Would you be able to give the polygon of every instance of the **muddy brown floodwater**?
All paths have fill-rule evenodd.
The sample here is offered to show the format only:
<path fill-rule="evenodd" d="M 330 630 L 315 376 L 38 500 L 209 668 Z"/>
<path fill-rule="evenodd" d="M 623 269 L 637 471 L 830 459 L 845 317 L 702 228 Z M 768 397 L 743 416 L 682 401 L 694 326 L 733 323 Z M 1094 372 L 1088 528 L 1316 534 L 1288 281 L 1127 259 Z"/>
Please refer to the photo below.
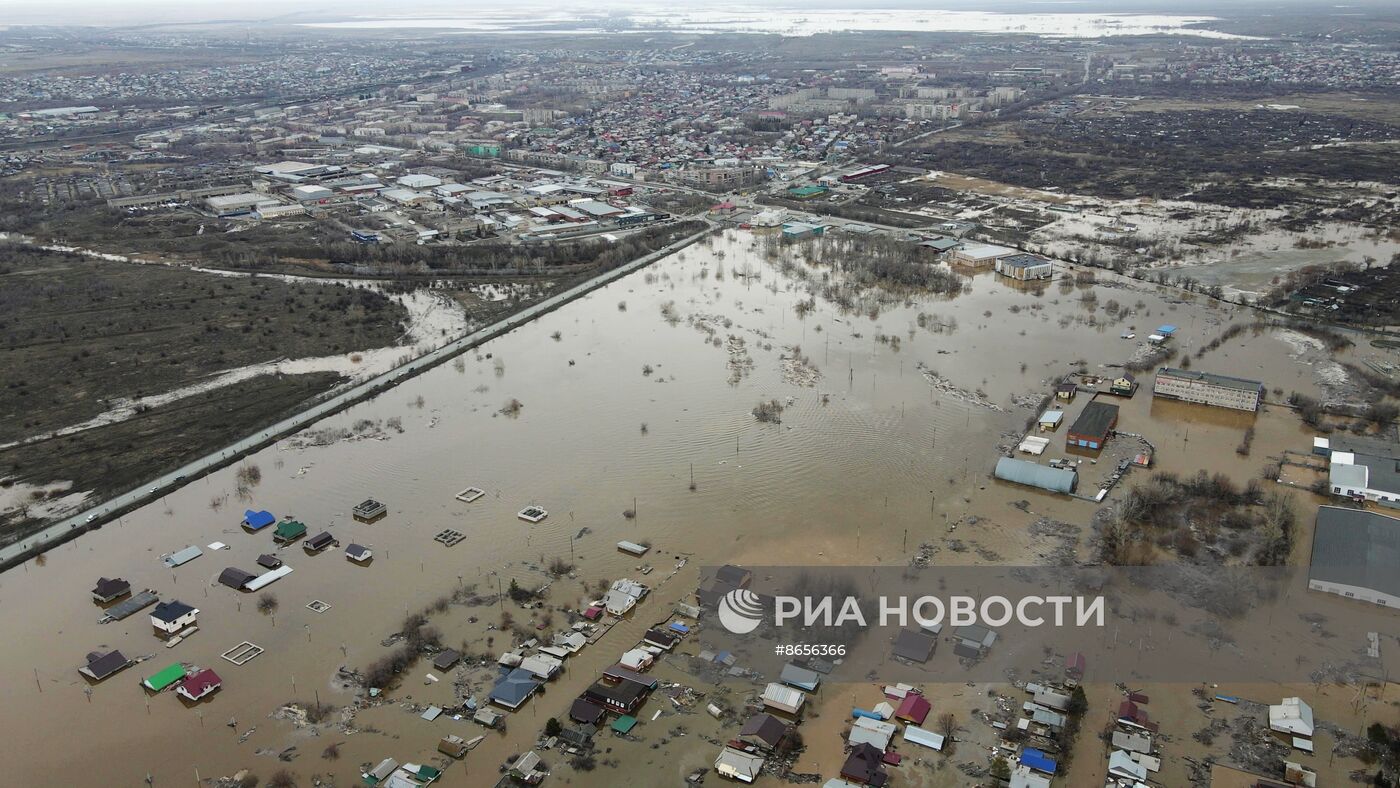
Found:
<path fill-rule="evenodd" d="M 1083 359 L 1090 370 L 1131 357 L 1138 337 L 1164 322 L 1181 326 L 1177 342 L 1199 347 L 1248 313 L 1121 279 L 1095 286 L 1096 310 L 1081 303 L 1082 288 L 1014 289 L 989 272 L 973 276 L 959 297 L 898 299 L 875 312 L 842 312 L 819 293 L 823 273 L 797 262 L 790 274 L 766 254 L 770 239 L 731 230 L 711 243 L 687 249 L 414 380 L 318 425 L 311 432 L 378 424 L 368 437 L 315 446 L 299 435 L 248 458 L 262 477 L 240 500 L 236 468 L 224 469 L 0 577 L 1 664 L 0 773 L 16 785 L 122 786 L 188 784 L 249 769 L 265 779 L 280 767 L 342 787 L 358 783 L 360 764 L 387 758 L 431 763 L 438 737 L 489 733 L 466 721 L 425 721 L 401 703 L 451 703 L 451 681 L 425 685 L 426 662 L 413 667 L 385 704 L 359 712 L 353 734 L 324 731 L 318 736 L 268 716 L 293 699 L 345 706 L 353 697 L 332 684 L 338 666 L 362 668 L 384 654 L 402 619 L 462 583 L 488 594 L 496 582 L 541 585 L 545 560 L 573 555 L 582 582 L 633 576 L 640 561 L 614 549 L 618 540 L 651 541 L 649 584 L 661 586 L 636 617 L 568 661 L 565 675 L 443 776 L 443 786 L 492 785 L 505 756 L 530 749 L 546 717 L 563 717 L 574 694 L 694 587 L 696 566 L 715 563 L 904 563 L 921 542 L 947 540 L 948 524 L 975 513 L 986 521 L 957 533 L 977 549 L 936 553 L 939 563 L 1034 562 L 1048 548 L 1024 528 L 1041 513 L 1082 526 L 1082 553 L 1093 505 L 998 484 L 988 478 L 998 442 L 1024 425 L 1051 378 Z M 1123 428 L 1150 436 L 1164 467 L 1221 469 L 1245 479 L 1282 448 L 1306 448 L 1306 435 L 1288 411 L 1271 407 L 1257 419 L 1253 458 L 1233 453 L 1250 419 L 1203 409 L 1154 405 L 1144 391 L 1125 405 Z M 267 509 L 375 550 L 369 567 L 353 565 L 337 549 L 310 558 L 297 546 L 280 551 L 294 573 L 270 587 L 280 602 L 274 616 L 257 612 L 256 598 L 213 583 L 225 566 L 254 570 L 256 556 L 272 549 L 270 533 L 246 534 L 238 526 L 244 508 Z M 657 745 L 607 741 L 620 765 L 580 774 L 546 757 L 574 785 L 668 784 L 713 760 L 714 747 L 692 734 Z M 102 626 L 88 592 L 98 576 L 120 577 L 199 607 L 199 632 L 170 650 L 153 636 L 145 614 Z M 1284 389 L 1318 393 L 1316 368 L 1274 335 L 1245 333 L 1196 364 L 1263 379 Z M 174 660 L 215 668 L 225 680 L 221 692 L 191 708 L 169 693 L 146 698 L 137 681 Z M 433 619 L 447 642 L 499 654 L 504 637 L 483 628 L 499 611 L 455 605 Z M 76 671 L 86 653 L 102 647 L 152 659 L 91 687 Z M 159 561 L 163 553 L 219 540 L 230 546 L 171 571 Z M 669 703 L 657 697 L 643 708 L 643 739 L 675 723 Z M 374 525 L 352 521 L 350 509 L 367 496 L 387 502 L 390 514 Z M 219 654 L 246 639 L 267 650 L 241 667 L 220 660 Z M 779 425 L 759 423 L 750 411 L 770 398 L 785 405 Z M 555 606 L 586 599 L 577 581 L 562 581 L 549 600 Z M 549 509 L 548 519 L 531 526 L 514 515 L 531 502 Z M 467 536 L 449 549 L 431 538 L 447 527 Z M 471 505 L 453 497 L 472 484 L 489 494 Z M 1131 315 L 1111 320 L 1104 307 L 1112 299 Z M 687 718 L 692 731 L 711 724 L 704 713 Z M 319 615 L 304 606 L 316 598 L 333 606 Z M 331 741 L 341 744 L 336 761 L 320 755 Z M 523 404 L 513 416 L 498 412 L 513 398 Z M 663 583 L 682 556 L 689 564 Z M 296 746 L 288 763 L 274 756 Z"/>

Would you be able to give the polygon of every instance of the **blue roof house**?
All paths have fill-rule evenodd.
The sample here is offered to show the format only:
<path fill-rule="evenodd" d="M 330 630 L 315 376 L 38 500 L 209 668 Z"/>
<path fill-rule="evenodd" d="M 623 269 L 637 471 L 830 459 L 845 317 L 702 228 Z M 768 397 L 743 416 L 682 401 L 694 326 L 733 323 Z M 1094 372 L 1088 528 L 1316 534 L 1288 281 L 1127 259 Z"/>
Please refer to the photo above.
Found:
<path fill-rule="evenodd" d="M 1056 762 L 1039 749 L 1027 747 L 1023 750 L 1018 763 L 1036 771 L 1051 775 L 1055 774 L 1057 767 Z"/>

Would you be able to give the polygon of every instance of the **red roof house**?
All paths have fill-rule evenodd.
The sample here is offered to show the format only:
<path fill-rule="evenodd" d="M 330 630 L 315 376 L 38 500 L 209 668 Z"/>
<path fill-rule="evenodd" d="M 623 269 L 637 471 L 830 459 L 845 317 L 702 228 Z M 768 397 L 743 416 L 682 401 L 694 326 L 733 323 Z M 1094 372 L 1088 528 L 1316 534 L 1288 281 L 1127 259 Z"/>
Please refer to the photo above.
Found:
<path fill-rule="evenodd" d="M 222 680 L 214 670 L 206 668 L 186 678 L 177 688 L 177 693 L 192 701 L 198 701 L 221 688 Z"/>
<path fill-rule="evenodd" d="M 922 695 L 910 693 L 906 696 L 894 714 L 897 719 L 916 725 L 922 725 L 931 710 L 931 705 Z"/>

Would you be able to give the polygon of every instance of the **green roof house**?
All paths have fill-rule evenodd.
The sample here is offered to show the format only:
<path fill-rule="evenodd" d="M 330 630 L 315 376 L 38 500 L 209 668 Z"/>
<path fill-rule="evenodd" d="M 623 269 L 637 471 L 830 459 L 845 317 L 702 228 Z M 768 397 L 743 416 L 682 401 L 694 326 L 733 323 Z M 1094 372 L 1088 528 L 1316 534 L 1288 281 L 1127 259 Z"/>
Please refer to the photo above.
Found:
<path fill-rule="evenodd" d="M 286 520 L 279 523 L 276 528 L 273 537 L 274 541 L 280 543 L 289 543 L 305 536 L 307 532 L 307 526 L 299 521 L 291 520 Z"/>

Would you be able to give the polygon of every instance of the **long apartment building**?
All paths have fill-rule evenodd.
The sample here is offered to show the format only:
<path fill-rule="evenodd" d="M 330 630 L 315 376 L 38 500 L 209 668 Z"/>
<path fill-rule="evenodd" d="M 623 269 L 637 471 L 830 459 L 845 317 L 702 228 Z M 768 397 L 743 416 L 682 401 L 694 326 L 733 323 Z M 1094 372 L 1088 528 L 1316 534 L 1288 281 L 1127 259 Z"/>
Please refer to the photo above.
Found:
<path fill-rule="evenodd" d="M 1263 398 L 1264 386 L 1261 382 L 1203 372 L 1163 367 L 1156 372 L 1153 389 L 1153 396 L 1246 411 L 1256 412 Z"/>

